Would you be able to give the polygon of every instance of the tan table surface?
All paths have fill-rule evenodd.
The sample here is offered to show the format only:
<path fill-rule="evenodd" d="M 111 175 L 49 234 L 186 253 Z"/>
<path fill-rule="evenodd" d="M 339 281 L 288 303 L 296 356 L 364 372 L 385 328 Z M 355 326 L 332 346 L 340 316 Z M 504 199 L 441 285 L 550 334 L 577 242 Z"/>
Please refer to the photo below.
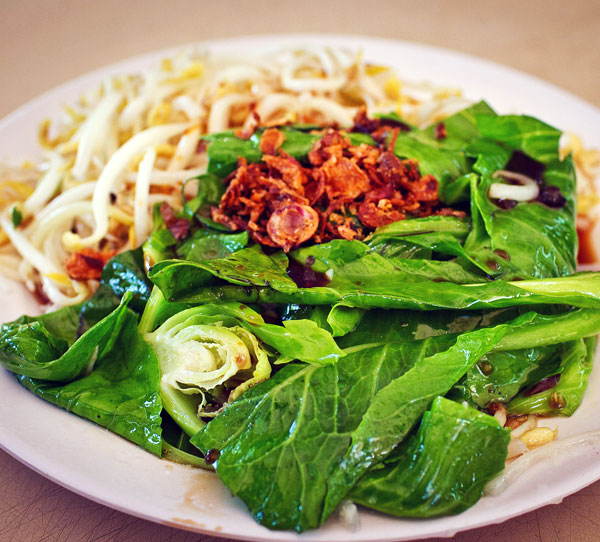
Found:
<path fill-rule="evenodd" d="M 285 32 L 318 32 L 351 33 L 408 40 L 454 49 L 509 65 L 545 79 L 600 107 L 600 4 L 597 0 L 565 1 L 545 0 L 461 1 L 338 1 L 316 0 L 291 2 L 259 0 L 205 2 L 201 0 L 162 1 L 90 0 L 86 1 L 48 0 L 12 2 L 1 0 L 0 5 L 0 64 L 3 74 L 0 89 L 0 117 L 44 91 L 79 74 L 132 55 L 195 41 L 236 35 Z M 196 535 L 137 519 L 82 498 L 35 473 L 0 451 L 0 541 L 163 541 L 217 541 L 209 536 Z M 563 501 L 501 524 L 456 535 L 456 541 L 531 542 L 596 541 L 600 539 L 600 481 Z"/>

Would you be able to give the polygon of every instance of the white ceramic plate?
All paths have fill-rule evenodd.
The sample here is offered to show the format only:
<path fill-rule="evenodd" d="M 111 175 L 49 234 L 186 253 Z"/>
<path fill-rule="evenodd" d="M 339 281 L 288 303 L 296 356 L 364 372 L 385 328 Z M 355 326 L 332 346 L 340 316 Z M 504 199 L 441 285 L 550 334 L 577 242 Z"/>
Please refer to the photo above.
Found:
<path fill-rule="evenodd" d="M 484 497 L 476 506 L 458 516 L 429 520 L 401 520 L 361 510 L 361 528 L 350 532 L 334 517 L 320 529 L 303 534 L 272 532 L 256 524 L 239 501 L 233 498 L 213 474 L 162 461 L 112 433 L 44 402 L 20 387 L 7 371 L 0 370 L 0 446 L 39 473 L 84 496 L 122 511 L 154 521 L 196 531 L 251 540 L 293 540 L 364 541 L 405 540 L 436 536 L 450 536 L 459 531 L 499 522 L 547 504 L 559 502 L 566 496 L 600 478 L 600 448 L 590 446 L 558 459 L 540 462 L 499 497 Z M 233 39 L 200 44 L 217 53 L 253 52 L 258 53 L 293 44 L 316 44 L 362 48 L 366 59 L 395 67 L 402 78 L 462 88 L 469 99 L 484 98 L 501 113 L 524 112 L 537 116 L 563 129 L 581 135 L 587 144 L 600 148 L 600 111 L 579 99 L 546 83 L 510 69 L 461 54 L 409 43 L 348 36 L 295 35 L 291 37 L 273 36 Z M 77 98 L 82 91 L 95 87 L 107 75 L 135 72 L 153 64 L 158 59 L 176 53 L 179 48 L 131 59 L 91 73 L 44 94 L 0 122 L 0 159 L 13 161 L 36 156 L 36 131 L 39 120 L 58 115 L 61 105 Z M 550 427 L 558 426 L 560 438 L 599 428 L 600 370 L 596 370 L 582 406 L 572 418 L 548 421 Z M 24 312 L 34 313 L 38 310 L 34 301 L 20 287 L 1 292 L 0 321 L 12 320 Z"/>

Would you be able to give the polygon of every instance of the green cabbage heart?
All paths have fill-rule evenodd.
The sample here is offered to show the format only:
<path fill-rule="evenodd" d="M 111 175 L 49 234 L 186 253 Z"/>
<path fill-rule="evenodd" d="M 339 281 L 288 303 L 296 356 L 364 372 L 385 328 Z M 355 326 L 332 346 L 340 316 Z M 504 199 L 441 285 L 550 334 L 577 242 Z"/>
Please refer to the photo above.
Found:
<path fill-rule="evenodd" d="M 165 408 L 180 426 L 190 435 L 203 426 L 199 417 L 214 416 L 217 412 L 205 412 L 206 393 L 235 377 L 235 384 L 242 380 L 231 392 L 228 400 L 233 401 L 245 390 L 270 376 L 271 366 L 266 352 L 252 333 L 238 325 L 226 326 L 232 320 L 217 321 L 217 317 L 200 315 L 193 308 L 181 312 L 170 318 L 152 333 L 145 334 L 145 339 L 151 345 L 157 356 L 161 373 L 160 388 Z"/>

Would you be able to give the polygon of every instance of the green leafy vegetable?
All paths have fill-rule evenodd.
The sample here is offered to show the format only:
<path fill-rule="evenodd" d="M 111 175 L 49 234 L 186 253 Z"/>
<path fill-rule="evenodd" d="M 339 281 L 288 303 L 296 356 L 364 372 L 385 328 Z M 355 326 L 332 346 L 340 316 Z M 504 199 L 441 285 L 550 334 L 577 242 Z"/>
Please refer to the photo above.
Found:
<path fill-rule="evenodd" d="M 557 151 L 561 132 L 536 118 L 524 115 L 514 115 L 494 116 L 479 113 L 476 117 L 477 128 L 483 137 L 498 141 L 518 150 L 539 161 L 545 163 L 557 159 Z"/>
<path fill-rule="evenodd" d="M 81 331 L 90 327 L 113 311 L 120 304 L 124 294 L 128 291 L 131 298 L 128 304 L 129 308 L 141 314 L 151 292 L 152 284 L 145 275 L 142 250 L 138 249 L 124 252 L 109 260 L 102 271 L 100 286 L 92 298 L 84 303 L 81 307 Z"/>
<path fill-rule="evenodd" d="M 559 131 L 534 118 L 523 116 L 493 116 L 481 115 L 476 117 L 478 127 L 485 139 L 472 142 L 467 149 L 468 154 L 477 158 L 474 168 L 483 175 L 481 179 L 475 176 L 471 177 L 471 211 L 473 228 L 465 243 L 465 250 L 482 266 L 486 266 L 490 274 L 510 279 L 517 278 L 539 278 L 566 275 L 574 272 L 576 264 L 577 240 L 575 228 L 575 209 L 576 181 L 571 157 L 560 161 L 558 147 Z M 499 181 L 490 177 L 495 171 L 504 167 L 512 154 L 512 150 L 519 150 L 545 165 L 543 176 L 545 183 L 558 187 L 567 202 L 562 208 L 552 208 L 537 202 L 522 202 L 509 209 L 503 209 L 494 204 L 488 196 L 489 186 Z"/>
<path fill-rule="evenodd" d="M 214 205 L 218 205 L 222 196 L 225 191 L 225 187 L 221 178 L 211 174 L 204 174 L 186 181 L 182 187 L 182 194 L 183 204 L 182 215 L 190 220 L 194 217 L 196 212 L 204 206 Z M 187 201 L 184 194 L 185 191 L 192 182 L 197 185 L 196 195 L 191 200 Z"/>
<path fill-rule="evenodd" d="M 162 457 L 171 461 L 178 463 L 190 465 L 212 471 L 212 467 L 208 465 L 197 449 L 189 442 L 189 437 L 173 420 L 169 415 L 163 412 L 162 417 Z"/>
<path fill-rule="evenodd" d="M 429 271 L 425 277 L 411 270 L 403 271 L 397 263 L 367 249 L 361 242 L 339 242 L 302 249 L 303 260 L 311 254 L 315 258 L 314 271 L 321 271 L 328 266 L 331 281 L 324 287 L 298 288 L 286 274 L 285 263 L 287 259 L 282 252 L 267 256 L 257 247 L 242 250 L 225 259 L 201 263 L 178 261 L 160 262 L 149 274 L 150 279 L 159 286 L 168 300 L 194 303 L 209 303 L 229 301 L 316 305 L 334 305 L 339 303 L 350 307 L 365 308 L 416 309 L 420 310 L 500 308 L 513 306 L 543 304 L 564 304 L 587 308 L 600 308 L 600 275 L 593 273 L 582 273 L 556 278 L 509 282 L 498 280 L 487 283 L 459 284 L 451 282 L 441 282 Z M 246 288 L 219 284 L 213 281 L 214 275 L 235 284 L 254 287 Z M 342 246 L 351 250 L 344 253 Z M 364 255 L 356 257 L 362 251 Z"/>
<path fill-rule="evenodd" d="M 261 347 L 253 334 L 230 317 L 222 317 L 218 314 L 227 315 L 227 308 L 205 306 L 181 311 L 170 318 L 153 332 L 145 335 L 145 339 L 153 348 L 159 361 L 161 375 L 160 389 L 165 407 L 172 417 L 188 435 L 194 435 L 203 425 L 199 417 L 209 415 L 203 411 L 206 403 L 205 394 L 243 374 L 242 383 L 237 383 L 230 395 L 231 401 L 249 387 L 270 377 L 271 369 L 267 352 Z M 254 312 L 256 319 L 261 317 Z"/>
<path fill-rule="evenodd" d="M 142 246 L 143 254 L 143 258 L 146 268 L 149 268 L 158 262 L 175 256 L 174 249 L 177 242 L 170 230 L 166 226 L 164 219 L 160 210 L 161 204 L 156 202 L 152 212 L 153 224 L 152 231 Z"/>
<path fill-rule="evenodd" d="M 428 137 L 432 143 L 448 149 L 463 151 L 469 143 L 479 138 L 481 134 L 478 120 L 481 115 L 491 119 L 495 118 L 495 111 L 484 101 L 480 101 L 448 117 L 443 120 L 446 135 L 443 139 L 437 140 L 435 136 L 435 124 L 425 129 L 421 132 Z"/>
<path fill-rule="evenodd" d="M 269 380 L 249 390 L 193 438 L 191 442 L 203 451 L 219 450 L 216 472 L 233 493 L 241 498 L 258 521 L 271 528 L 304 530 L 321 524 L 363 474 L 386 458 L 417 422 L 435 397 L 445 394 L 480 358 L 490 352 L 529 347 L 537 342 L 558 343 L 563 341 L 562 327 L 566 325 L 565 336 L 578 326 L 570 319 L 529 313 L 504 324 L 458 334 L 444 334 L 407 342 L 389 342 L 351 347 L 337 364 L 322 367 L 292 364 L 285 367 Z M 480 488 L 476 482 L 475 489 L 464 498 L 468 503 Z M 548 336 L 547 330 L 553 317 L 555 334 Z M 581 321 L 586 317 L 582 311 L 573 311 Z M 586 330 L 592 334 L 600 330 L 600 322 L 596 321 L 596 330 Z"/>
<path fill-rule="evenodd" d="M 207 153 L 209 158 L 208 173 L 224 178 L 236 169 L 239 157 L 243 157 L 250 163 L 260 161 L 263 154 L 259 147 L 259 145 L 263 130 L 259 129 L 248 139 L 240 139 L 232 132 L 226 132 L 210 135 L 206 137 L 209 143 Z M 291 156 L 301 161 L 305 160 L 313 145 L 321 136 L 317 134 L 309 133 L 303 129 L 297 129 L 293 126 L 279 128 L 285 137 L 281 149 Z M 375 141 L 368 134 L 350 133 L 346 135 L 353 145 L 363 143 L 375 145 Z"/>
<path fill-rule="evenodd" d="M 160 414 L 162 406 L 158 391 L 159 381 L 158 363 L 152 350 L 137 332 L 137 317 L 123 305 L 117 311 L 117 315 L 120 320 L 120 328 L 113 330 L 111 347 L 100 350 L 92 371 L 87 375 L 64 384 L 31 378 L 22 374 L 16 377 L 26 387 L 44 399 L 76 414 L 86 418 L 122 436 L 154 454 L 161 455 L 162 446 L 161 437 L 161 421 Z M 93 343 L 90 348 L 96 348 Z"/>
<path fill-rule="evenodd" d="M 181 299 L 186 296 L 190 291 L 214 284 L 214 278 L 219 278 L 238 285 L 247 286 L 266 286 L 278 291 L 290 293 L 297 289 L 296 285 L 287 275 L 286 270 L 288 261 L 286 255 L 281 251 L 269 256 L 263 253 L 259 244 L 236 252 L 224 258 L 197 262 L 193 262 L 177 260 L 168 260 L 160 262 L 151 269 L 148 276 L 162 291 L 168 300 Z"/>
<path fill-rule="evenodd" d="M 596 345 L 596 337 L 590 337 L 564 344 L 561 353 L 561 365 L 554 371 L 559 373 L 560 377 L 555 387 L 530 395 L 522 393 L 507 405 L 509 412 L 517 414 L 533 413 L 543 415 L 565 415 L 569 416 L 574 413 L 582 401 L 584 393 L 587 387 Z"/>
<path fill-rule="evenodd" d="M 489 404 L 497 402 L 507 403 L 523 388 L 554 374 L 559 370 L 561 349 L 555 345 L 511 351 L 496 352 L 490 353 L 485 356 L 467 372 L 464 379 L 456 386 L 456 390 L 460 397 L 469 401 L 482 408 L 486 408 Z"/>
<path fill-rule="evenodd" d="M 502 326 L 463 334 L 458 337 L 440 336 L 410 343 L 389 343 L 382 345 L 357 347 L 337 364 L 319 368 L 294 364 L 286 366 L 268 381 L 248 391 L 193 438 L 192 442 L 205 453 L 211 449 L 221 450 L 215 470 L 232 492 L 242 498 L 258 521 L 272 528 L 292 528 L 301 531 L 321 524 L 363 473 L 371 466 L 385 457 L 420 418 L 435 396 L 445 393 L 479 357 L 491 349 L 509 328 Z"/>
<path fill-rule="evenodd" d="M 320 526 L 345 498 L 397 516 L 424 517 L 462 512 L 479 498 L 484 485 L 503 468 L 509 435 L 494 418 L 477 411 L 499 401 L 516 414 L 571 415 L 580 404 L 589 379 L 596 335 L 600 330 L 600 273 L 574 273 L 577 244 L 575 225 L 576 193 L 573 161 L 558 159 L 559 131 L 533 117 L 497 114 L 483 101 L 445 119 L 443 137 L 435 126 L 398 133 L 393 148 L 398 157 L 417 160 L 421 173 L 437 177 L 440 201 L 468 215 L 410 218 L 377 229 L 363 241 L 339 239 L 285 253 L 250 244 L 248 232 L 233 232 L 209 218 L 240 158 L 252 163 L 261 160 L 261 128 L 246 140 L 230 132 L 208 135 L 208 173 L 185 182 L 180 217 L 190 222 L 185 240 L 177 240 L 169 230 L 158 205 L 153 208 L 153 231 L 143 247 L 111 258 L 103 271 L 100 287 L 88 302 L 34 318 L 23 317 L 0 328 L 0 361 L 25 386 L 43 398 L 113 430 L 155 454 L 203 468 L 210 462 L 231 493 L 240 497 L 257 520 L 268 528 L 302 531 Z M 565 206 L 552 208 L 536 200 L 501 206 L 487 195 L 498 170 L 513 167 L 517 158 L 544 172 L 539 186 L 555 186 L 565 198 Z M 317 138 L 319 126 L 283 126 L 283 150 L 304 164 Z M 378 144 L 368 134 L 348 133 L 352 144 Z M 14 209 L 12 217 L 15 228 L 23 218 Z"/>
<path fill-rule="evenodd" d="M 395 516 L 424 517 L 459 513 L 470 507 L 480 498 L 484 485 L 503 470 L 510 438 L 509 430 L 503 429 L 493 417 L 439 397 L 433 401 L 430 411 L 424 413 L 418 432 L 399 447 L 389 459 L 363 476 L 349 494 L 349 498 L 357 503 Z"/>
<path fill-rule="evenodd" d="M 123 322 L 131 296 L 129 293 L 121 305 L 106 317 L 86 331 L 81 337 L 77 336 L 78 326 L 77 307 L 66 307 L 58 311 L 36 318 L 24 316 L 12 323 L 2 325 L 0 332 L 0 363 L 9 370 L 17 374 L 48 381 L 65 382 L 77 378 L 95 359 L 104 355 L 106 351 L 111 349 L 114 340 Z"/>
<path fill-rule="evenodd" d="M 228 255 L 243 249 L 248 245 L 248 233 L 244 231 L 240 233 L 224 233 L 205 228 L 196 231 L 177 247 L 177 253 L 179 257 L 191 261 L 200 261 L 224 258 Z"/>
<path fill-rule="evenodd" d="M 249 388 L 270 377 L 271 369 L 269 354 L 286 361 L 295 359 L 316 364 L 330 364 L 343 355 L 330 334 L 310 320 L 286 320 L 282 326 L 265 323 L 261 316 L 250 308 L 236 304 L 217 305 L 206 305 L 177 311 L 152 333 L 147 332 L 153 328 L 152 317 L 143 316 L 139 327 L 145 332 L 144 337 L 155 351 L 159 360 L 161 372 L 160 390 L 165 408 L 180 427 L 191 436 L 204 426 L 200 416 L 211 416 L 204 409 L 207 393 L 222 385 L 229 386 L 228 400 L 232 401 Z M 168 313 L 170 304 L 159 298 L 155 303 L 166 308 L 151 306 L 147 309 L 155 313 Z M 267 350 L 257 341 L 256 337 L 275 351 Z"/>

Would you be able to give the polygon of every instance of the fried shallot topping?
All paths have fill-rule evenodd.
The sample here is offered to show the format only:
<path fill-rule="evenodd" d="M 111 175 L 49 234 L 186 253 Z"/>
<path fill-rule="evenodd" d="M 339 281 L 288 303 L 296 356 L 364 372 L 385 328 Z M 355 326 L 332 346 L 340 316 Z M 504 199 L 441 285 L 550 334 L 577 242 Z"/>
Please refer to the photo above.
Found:
<path fill-rule="evenodd" d="M 117 251 L 98 252 L 90 248 L 83 248 L 82 250 L 71 254 L 64 264 L 68 275 L 71 279 L 80 280 L 100 279 L 104 267 L 108 261 L 115 255 Z"/>
<path fill-rule="evenodd" d="M 398 126 L 391 127 L 359 116 L 362 131 L 381 131 L 381 149 L 364 144 L 355 147 L 340 131 L 329 129 L 316 141 L 308 155 L 309 166 L 303 165 L 280 148 L 286 136 L 274 127 L 262 132 L 259 148 L 264 154 L 261 162 L 249 164 L 243 157 L 239 159 L 237 170 L 227 178 L 228 187 L 218 207 L 212 209 L 212 219 L 235 230 L 247 230 L 254 241 L 268 246 L 281 248 L 286 252 L 310 240 L 319 243 L 337 238 L 348 239 L 364 239 L 373 229 L 410 217 L 422 217 L 434 214 L 440 214 L 464 217 L 464 213 L 440 207 L 438 196 L 438 181 L 431 175 L 421 176 L 416 160 L 401 160 L 390 149 L 389 140 L 394 140 L 400 130 Z"/>

